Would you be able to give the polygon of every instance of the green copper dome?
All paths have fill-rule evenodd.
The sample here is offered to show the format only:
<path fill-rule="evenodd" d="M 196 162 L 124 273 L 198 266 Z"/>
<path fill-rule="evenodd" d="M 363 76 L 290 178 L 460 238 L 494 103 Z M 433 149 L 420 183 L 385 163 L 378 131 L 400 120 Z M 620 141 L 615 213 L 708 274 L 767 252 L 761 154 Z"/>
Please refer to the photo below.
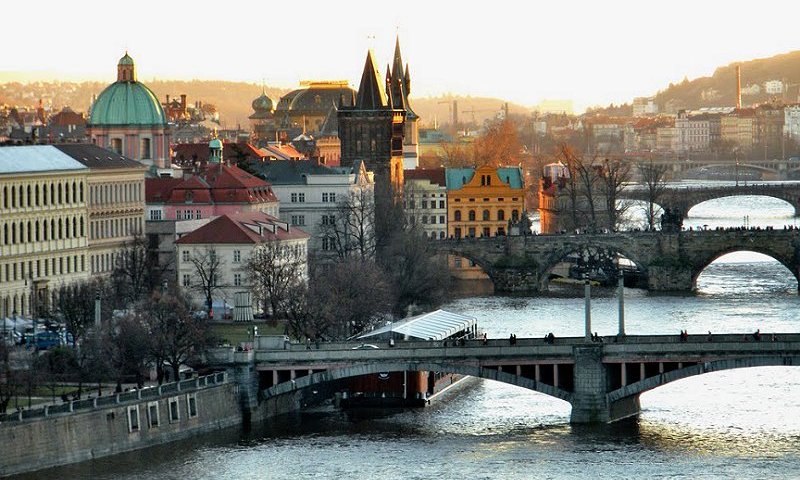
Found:
<path fill-rule="evenodd" d="M 129 56 L 127 52 L 126 52 L 124 56 L 119 60 L 118 65 L 134 65 L 134 61 L 133 61 L 132 57 Z"/>
<path fill-rule="evenodd" d="M 106 125 L 110 126 L 127 125 L 166 125 L 166 119 L 163 109 L 155 94 L 143 84 L 133 81 L 119 81 L 110 85 L 99 95 L 92 108 L 89 124 L 96 126 Z"/>

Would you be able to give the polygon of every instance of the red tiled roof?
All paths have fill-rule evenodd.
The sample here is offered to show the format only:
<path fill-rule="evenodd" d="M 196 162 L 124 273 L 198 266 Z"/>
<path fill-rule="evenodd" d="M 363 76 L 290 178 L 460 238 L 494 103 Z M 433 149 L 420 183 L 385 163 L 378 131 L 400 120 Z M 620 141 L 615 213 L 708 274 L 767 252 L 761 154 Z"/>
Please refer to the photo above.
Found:
<path fill-rule="evenodd" d="M 446 185 L 445 168 L 434 168 L 426 169 L 418 168 L 411 170 L 404 170 L 404 179 L 408 180 L 411 179 L 428 179 L 432 184 L 436 184 L 442 186 Z"/>
<path fill-rule="evenodd" d="M 184 143 L 173 146 L 177 164 L 187 164 L 196 161 L 203 163 L 207 162 L 210 154 L 208 143 Z M 223 160 L 228 161 L 239 161 L 240 155 L 244 155 L 246 160 L 261 159 L 265 157 L 262 151 L 250 144 L 245 142 L 237 143 L 228 142 L 223 144 Z"/>
<path fill-rule="evenodd" d="M 244 212 L 240 213 L 223 215 L 177 240 L 175 244 L 196 244 L 200 245 L 211 244 L 257 244 L 267 242 L 309 238 L 309 234 L 299 228 L 293 227 L 269 215 L 259 212 Z"/>
<path fill-rule="evenodd" d="M 233 203 L 250 204 L 278 202 L 277 198 L 267 182 L 254 176 L 235 166 L 220 164 L 210 164 L 202 173 L 186 179 L 172 188 L 169 197 L 169 203 L 180 204 L 189 202 L 196 203 Z"/>
<path fill-rule="evenodd" d="M 176 178 L 145 178 L 145 193 L 146 203 L 161 203 L 165 202 L 169 199 L 172 189 L 179 185 L 184 180 Z"/>

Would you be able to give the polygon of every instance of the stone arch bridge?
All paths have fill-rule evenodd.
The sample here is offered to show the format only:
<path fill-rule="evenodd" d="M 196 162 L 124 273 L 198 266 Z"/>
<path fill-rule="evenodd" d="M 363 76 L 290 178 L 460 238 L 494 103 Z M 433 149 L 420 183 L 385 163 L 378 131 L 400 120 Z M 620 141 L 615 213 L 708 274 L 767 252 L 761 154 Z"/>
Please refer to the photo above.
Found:
<path fill-rule="evenodd" d="M 495 285 L 495 290 L 501 292 L 538 292 L 547 290 L 551 270 L 569 254 L 592 248 L 599 248 L 615 252 L 632 261 L 646 278 L 648 289 L 656 291 L 694 291 L 697 278 L 708 265 L 722 255 L 737 251 L 752 251 L 772 257 L 784 265 L 800 282 L 800 230 L 720 230 L 684 231 L 675 233 L 653 232 L 629 232 L 602 234 L 515 236 L 448 239 L 431 241 L 432 248 L 442 254 L 450 254 L 469 259 L 484 270 Z"/>
<path fill-rule="evenodd" d="M 304 345 L 288 345 L 282 350 L 256 350 L 243 370 L 258 375 L 258 397 L 262 403 L 289 397 L 312 387 L 356 376 L 396 371 L 417 371 L 457 373 L 508 383 L 558 398 L 572 404 L 571 422 L 576 423 L 608 422 L 639 414 L 639 394 L 677 380 L 716 371 L 747 367 L 800 365 L 800 334 L 763 335 L 761 341 L 735 334 L 690 336 L 686 341 L 680 341 L 678 335 L 605 337 L 603 342 L 589 342 L 582 338 L 557 338 L 551 345 L 540 339 L 518 339 L 514 346 L 507 340 L 492 339 L 486 345 L 480 340 L 471 340 L 460 346 L 446 346 L 436 341 L 397 342 L 395 346 L 368 350 L 353 350 L 353 342 L 326 344 L 320 349 L 307 350 Z"/>
<path fill-rule="evenodd" d="M 751 195 L 766 196 L 783 200 L 792 205 L 795 211 L 795 216 L 800 216 L 800 183 L 790 183 L 786 184 L 757 184 L 729 186 L 675 187 L 667 187 L 658 203 L 662 207 L 685 218 L 693 207 L 703 202 L 714 199 L 734 196 Z M 626 190 L 622 194 L 620 198 L 648 202 L 647 191 L 640 187 Z"/>

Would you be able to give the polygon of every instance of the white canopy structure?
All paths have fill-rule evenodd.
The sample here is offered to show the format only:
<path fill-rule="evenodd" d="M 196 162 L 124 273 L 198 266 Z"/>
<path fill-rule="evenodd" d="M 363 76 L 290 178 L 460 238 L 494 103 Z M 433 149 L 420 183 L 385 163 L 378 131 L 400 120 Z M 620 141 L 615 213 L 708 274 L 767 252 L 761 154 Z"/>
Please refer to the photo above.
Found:
<path fill-rule="evenodd" d="M 475 318 L 439 309 L 435 311 L 404 319 L 373 330 L 358 337 L 359 339 L 378 338 L 395 338 L 400 336 L 411 339 L 432 340 L 443 340 L 463 331 L 468 332 L 474 329 L 477 322 Z"/>

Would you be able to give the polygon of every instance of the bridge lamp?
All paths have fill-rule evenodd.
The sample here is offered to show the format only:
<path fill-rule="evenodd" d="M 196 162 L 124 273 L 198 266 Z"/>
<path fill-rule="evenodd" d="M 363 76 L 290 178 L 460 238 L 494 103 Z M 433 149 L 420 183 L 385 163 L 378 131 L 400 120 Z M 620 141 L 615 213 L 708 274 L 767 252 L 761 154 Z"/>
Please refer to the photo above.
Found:
<path fill-rule="evenodd" d="M 588 273 L 584 273 L 584 278 L 585 307 L 585 339 L 587 342 L 591 342 L 592 333 L 591 328 L 591 287 L 589 278 Z"/>
<path fill-rule="evenodd" d="M 622 269 L 618 269 L 618 312 L 619 330 L 618 334 L 620 337 L 625 335 L 624 303 L 624 273 Z"/>

